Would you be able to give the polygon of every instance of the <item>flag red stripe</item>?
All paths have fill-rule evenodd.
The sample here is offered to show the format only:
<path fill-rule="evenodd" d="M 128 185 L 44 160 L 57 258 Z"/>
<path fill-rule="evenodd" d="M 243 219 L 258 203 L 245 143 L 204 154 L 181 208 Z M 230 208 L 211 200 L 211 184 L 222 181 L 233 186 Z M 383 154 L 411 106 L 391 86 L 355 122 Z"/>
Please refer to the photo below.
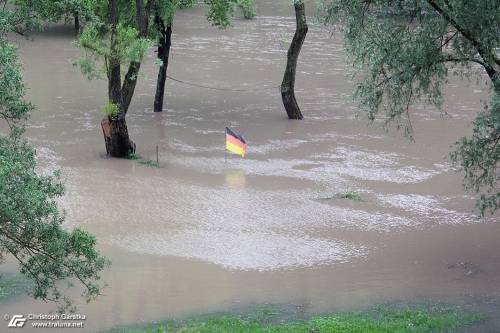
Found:
<path fill-rule="evenodd" d="M 246 144 L 242 143 L 241 141 L 234 137 L 230 135 L 226 135 L 226 140 L 234 144 L 235 145 L 244 149 L 246 148 Z"/>

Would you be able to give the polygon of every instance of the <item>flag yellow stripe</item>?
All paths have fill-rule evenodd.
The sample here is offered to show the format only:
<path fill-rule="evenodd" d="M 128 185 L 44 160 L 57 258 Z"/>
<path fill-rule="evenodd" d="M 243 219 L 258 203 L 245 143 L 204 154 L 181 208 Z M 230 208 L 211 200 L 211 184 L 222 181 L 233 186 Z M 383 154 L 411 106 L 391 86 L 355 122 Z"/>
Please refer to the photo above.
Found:
<path fill-rule="evenodd" d="M 245 149 L 246 148 L 246 144 L 245 144 L 240 140 L 230 135 L 226 135 L 226 141 L 232 142 L 233 143 L 237 146 L 239 146 Z"/>
<path fill-rule="evenodd" d="M 243 158 L 245 154 L 245 149 L 236 145 L 229 141 L 226 141 L 226 149 L 229 150 L 229 151 L 242 156 Z"/>

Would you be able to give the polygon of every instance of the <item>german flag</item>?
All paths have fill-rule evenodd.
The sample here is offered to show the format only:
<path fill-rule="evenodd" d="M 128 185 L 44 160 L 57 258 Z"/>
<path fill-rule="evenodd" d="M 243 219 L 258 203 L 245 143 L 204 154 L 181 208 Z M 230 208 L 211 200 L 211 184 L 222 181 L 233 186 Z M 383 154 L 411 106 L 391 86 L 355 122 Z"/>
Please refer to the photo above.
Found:
<path fill-rule="evenodd" d="M 235 154 L 237 154 L 243 157 L 245 156 L 247 146 L 246 142 L 243 137 L 239 134 L 234 132 L 230 128 L 226 127 L 226 149 Z"/>

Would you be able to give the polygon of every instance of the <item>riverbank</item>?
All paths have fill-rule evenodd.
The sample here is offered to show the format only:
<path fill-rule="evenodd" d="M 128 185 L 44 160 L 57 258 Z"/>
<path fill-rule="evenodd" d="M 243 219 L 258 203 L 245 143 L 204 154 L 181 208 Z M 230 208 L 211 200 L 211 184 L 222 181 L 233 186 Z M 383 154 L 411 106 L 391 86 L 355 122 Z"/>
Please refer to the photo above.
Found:
<path fill-rule="evenodd" d="M 291 317 L 290 311 L 268 306 L 258 307 L 250 312 L 244 313 L 223 313 L 191 318 L 184 320 L 171 320 L 144 326 L 118 327 L 104 333 L 155 333 L 172 332 L 195 333 L 283 333 L 309 333 L 332 332 L 345 333 L 408 332 L 465 332 L 476 331 L 478 325 L 482 325 L 485 319 L 481 314 L 467 311 L 455 306 L 419 306 L 383 305 L 366 311 L 339 313 L 315 316 L 309 318 Z"/>

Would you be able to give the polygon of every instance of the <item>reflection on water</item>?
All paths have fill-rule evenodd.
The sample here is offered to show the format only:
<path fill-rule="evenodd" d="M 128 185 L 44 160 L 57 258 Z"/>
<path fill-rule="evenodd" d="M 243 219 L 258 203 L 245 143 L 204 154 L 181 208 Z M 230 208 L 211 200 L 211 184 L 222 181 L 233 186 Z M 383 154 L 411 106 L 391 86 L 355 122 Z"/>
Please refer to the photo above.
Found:
<path fill-rule="evenodd" d="M 243 170 L 230 170 L 226 172 L 225 177 L 225 183 L 228 187 L 236 189 L 244 189 L 246 185 L 246 176 Z"/>
<path fill-rule="evenodd" d="M 97 302 L 80 306 L 89 316 L 89 330 L 198 312 L 209 311 L 254 302 L 303 302 L 318 311 L 364 306 L 376 302 L 420 296 L 453 297 L 466 293 L 489 294 L 500 291 L 497 239 L 493 237 L 499 230 L 494 218 L 479 221 L 473 212 L 474 199 L 463 194 L 460 177 L 445 159 L 453 142 L 468 131 L 468 126 L 488 89 L 479 85 L 471 89 L 455 78 L 446 92 L 448 119 L 426 106 L 415 106 L 413 118 L 417 141 L 411 144 L 395 132 L 385 133 L 377 123 L 369 127 L 362 117 L 355 119 L 356 106 L 349 101 L 353 86 L 346 76 L 348 69 L 340 38 L 312 23 L 299 63 L 296 93 L 306 118 L 302 121 L 287 121 L 278 88 L 244 93 L 206 90 L 168 81 L 165 110 L 160 115 L 152 112 L 156 70 L 153 51 L 148 54 L 128 116 L 129 131 L 144 159 L 155 159 L 158 144 L 162 169 L 149 168 L 133 161 L 104 158 L 99 109 L 106 103 L 106 82 L 87 82 L 71 63 L 78 55 L 70 27 L 57 26 L 35 37 L 34 41 L 18 40 L 25 64 L 29 98 L 38 108 L 29 122 L 28 137 L 36 148 L 42 173 L 61 168 L 68 189 L 61 203 L 67 212 L 66 227 L 83 227 L 96 235 L 102 249 L 114 262 L 104 278 L 111 286 Z M 169 73 L 174 77 L 212 86 L 254 89 L 280 84 L 285 63 L 287 46 L 295 27 L 289 0 L 258 1 L 259 16 L 253 21 L 237 20 L 232 28 L 222 31 L 209 26 L 199 8 L 177 13 Z M 250 142 L 245 159 L 224 155 L 224 128 L 229 124 L 236 127 Z M 460 281 L 446 265 L 461 260 L 472 261 L 490 273 Z M 48 306 L 24 299 L 0 305 L 0 311 L 45 311 Z M 334 199 L 336 193 L 358 190 L 364 201 L 356 202 Z"/>

